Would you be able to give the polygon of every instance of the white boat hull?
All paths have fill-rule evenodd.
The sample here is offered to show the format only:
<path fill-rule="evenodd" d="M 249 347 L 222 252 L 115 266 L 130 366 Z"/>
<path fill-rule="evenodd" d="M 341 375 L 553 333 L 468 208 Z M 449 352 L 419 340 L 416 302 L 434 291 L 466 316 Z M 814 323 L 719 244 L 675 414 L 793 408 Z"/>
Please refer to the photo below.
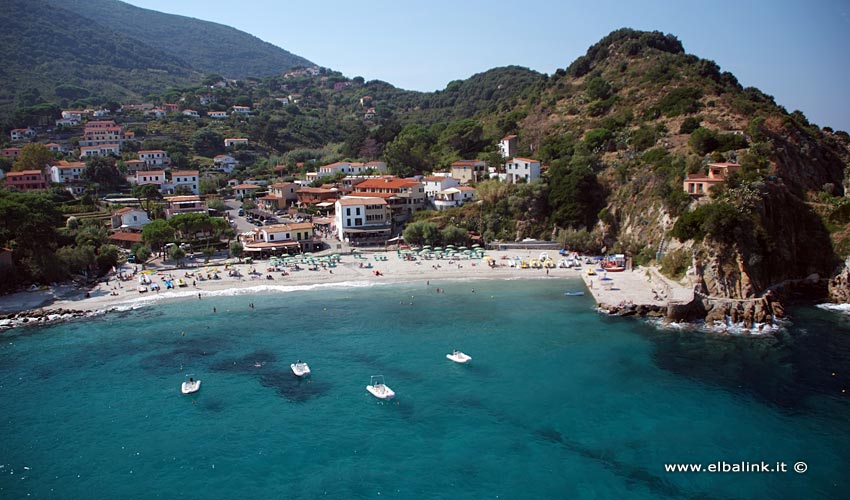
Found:
<path fill-rule="evenodd" d="M 301 377 L 308 375 L 311 373 L 309 366 L 305 363 L 294 363 L 290 365 L 292 371 L 296 376 Z"/>
<path fill-rule="evenodd" d="M 466 363 L 472 360 L 472 357 L 465 354 L 465 353 L 459 351 L 452 354 L 446 354 L 446 358 L 457 363 Z"/>
<path fill-rule="evenodd" d="M 378 384 L 374 385 L 367 385 L 366 388 L 372 395 L 380 399 L 392 399 L 395 395 L 394 391 L 387 386 L 383 384 Z"/>
<path fill-rule="evenodd" d="M 191 382 L 187 381 L 182 383 L 181 388 L 181 392 L 184 394 L 190 394 L 196 392 L 200 389 L 201 381 L 197 380 L 198 381 Z"/>

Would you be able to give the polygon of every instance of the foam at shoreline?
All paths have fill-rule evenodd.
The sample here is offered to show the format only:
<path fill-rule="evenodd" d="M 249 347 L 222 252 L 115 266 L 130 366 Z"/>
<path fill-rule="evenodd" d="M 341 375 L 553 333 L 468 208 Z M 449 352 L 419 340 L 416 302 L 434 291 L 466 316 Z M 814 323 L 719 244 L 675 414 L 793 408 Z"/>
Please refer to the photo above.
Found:
<path fill-rule="evenodd" d="M 850 304 L 844 303 L 845 304 L 825 303 L 816 305 L 816 307 L 821 309 L 838 313 L 846 315 L 850 315 Z"/>

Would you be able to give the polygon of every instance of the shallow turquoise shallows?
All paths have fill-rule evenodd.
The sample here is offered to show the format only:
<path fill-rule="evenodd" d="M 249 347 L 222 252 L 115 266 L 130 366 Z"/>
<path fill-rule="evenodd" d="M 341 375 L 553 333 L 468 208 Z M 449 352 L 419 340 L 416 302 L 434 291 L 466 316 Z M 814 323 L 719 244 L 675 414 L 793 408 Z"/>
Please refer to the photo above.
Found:
<path fill-rule="evenodd" d="M 850 388 L 850 323 L 847 316 L 811 307 L 792 309 L 792 322 L 781 332 L 759 336 L 729 336 L 657 328 L 641 320 L 605 317 L 594 311 L 592 298 L 563 295 L 581 287 L 579 280 L 540 279 L 534 280 L 413 283 L 408 285 L 318 287 L 313 290 L 176 300 L 53 327 L 20 329 L 0 333 L 0 498 L 268 498 L 629 499 L 633 498 L 772 499 L 846 498 L 850 487 L 850 397 L 840 391 Z M 664 464 L 739 462 L 786 463 L 787 473 L 666 473 Z M 382 374 L 397 398 L 385 403 L 364 389 L 375 374 Z M 310 364 L 312 377 L 303 381 L 292 374 L 290 364 L 300 359 Z M 199 393 L 183 396 L 179 385 L 190 376 L 203 380 Z M 474 357 L 468 365 L 456 364 L 445 357 L 456 348 Z M 796 462 L 806 462 L 806 473 L 793 472 Z"/>

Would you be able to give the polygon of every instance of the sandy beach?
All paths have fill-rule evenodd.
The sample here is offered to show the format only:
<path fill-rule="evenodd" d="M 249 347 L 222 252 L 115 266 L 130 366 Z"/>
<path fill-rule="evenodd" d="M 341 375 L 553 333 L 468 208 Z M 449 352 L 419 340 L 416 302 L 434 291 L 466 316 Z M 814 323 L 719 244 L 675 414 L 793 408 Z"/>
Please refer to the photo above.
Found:
<path fill-rule="evenodd" d="M 608 306 L 623 303 L 665 305 L 668 300 L 689 300 L 687 288 L 672 284 L 652 270 L 641 268 L 635 270 L 610 274 L 611 280 L 600 281 L 603 275 L 588 275 L 587 268 L 596 266 L 586 265 L 580 270 L 575 268 L 527 269 L 510 266 L 517 258 L 527 261 L 540 255 L 527 251 L 486 251 L 492 261 L 477 259 L 427 259 L 405 260 L 394 251 L 364 252 L 360 255 L 344 254 L 336 267 L 318 267 L 313 270 L 302 264 L 297 271 L 290 267 L 272 269 L 268 260 L 225 266 L 225 259 L 216 259 L 205 265 L 202 261 L 177 268 L 171 262 L 147 264 L 145 270 L 152 283 L 159 284 L 159 291 L 138 292 L 138 273 L 142 273 L 142 265 L 127 264 L 104 278 L 93 288 L 87 290 L 63 285 L 39 291 L 18 293 L 0 297 L 0 314 L 38 310 L 47 314 L 58 311 L 100 312 L 165 300 L 185 300 L 189 298 L 211 299 L 218 295 L 229 295 L 237 293 L 267 293 L 283 287 L 303 287 L 340 283 L 398 283 L 432 281 L 437 287 L 441 281 L 459 281 L 485 279 L 547 278 L 552 279 L 581 278 L 585 284 L 584 288 L 572 284 L 570 291 L 591 292 L 599 306 Z M 165 279 L 172 279 L 176 286 L 181 277 L 187 286 L 166 290 Z M 198 274 L 213 275 L 217 272 L 220 279 L 198 279 Z M 120 273 L 133 278 L 122 281 L 115 277 Z M 240 276 L 228 276 L 230 270 L 237 270 Z M 553 253 L 553 259 L 556 264 L 561 257 Z"/>

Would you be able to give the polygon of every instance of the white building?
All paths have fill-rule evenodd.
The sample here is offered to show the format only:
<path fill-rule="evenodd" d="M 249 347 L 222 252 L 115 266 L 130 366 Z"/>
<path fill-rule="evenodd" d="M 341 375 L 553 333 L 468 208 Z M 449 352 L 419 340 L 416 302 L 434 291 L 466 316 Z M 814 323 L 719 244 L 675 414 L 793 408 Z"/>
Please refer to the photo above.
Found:
<path fill-rule="evenodd" d="M 450 188 L 459 186 L 460 182 L 459 180 L 449 176 L 437 176 L 433 175 L 425 177 L 421 181 L 424 187 L 425 194 L 428 199 L 433 201 L 438 193 Z"/>
<path fill-rule="evenodd" d="M 503 138 L 502 138 L 499 144 L 500 154 L 505 158 L 512 158 L 516 154 L 517 150 L 517 144 L 516 146 L 517 139 L 517 135 L 509 135 Z"/>
<path fill-rule="evenodd" d="M 526 158 L 514 158 L 505 165 L 506 182 L 515 184 L 521 179 L 527 182 L 531 182 L 540 178 L 540 161 Z"/>
<path fill-rule="evenodd" d="M 441 211 L 449 208 L 462 206 L 464 204 L 474 199 L 476 191 L 475 189 L 467 186 L 459 186 L 455 187 L 449 188 L 438 193 L 437 194 L 434 200 L 434 204 L 437 210 Z"/>
<path fill-rule="evenodd" d="M 199 113 L 195 110 L 190 109 L 186 109 L 182 111 L 182 115 L 187 116 L 193 118 L 200 118 L 200 117 Z"/>
<path fill-rule="evenodd" d="M 256 191 L 260 189 L 260 185 L 244 183 L 233 186 L 234 196 L 238 199 L 251 198 Z"/>
<path fill-rule="evenodd" d="M 10 133 L 11 139 L 13 141 L 19 141 L 31 138 L 36 136 L 36 132 L 29 128 L 21 128 L 17 129 L 12 129 Z"/>
<path fill-rule="evenodd" d="M 128 181 L 137 185 L 156 184 L 161 192 L 164 184 L 166 183 L 165 172 L 161 170 L 158 171 L 137 171 L 135 177 L 128 177 Z"/>
<path fill-rule="evenodd" d="M 228 115 L 226 111 L 211 111 L 207 112 L 208 117 L 215 119 L 225 119 L 229 116 Z"/>
<path fill-rule="evenodd" d="M 105 144 L 97 146 L 80 146 L 80 158 L 86 158 L 100 156 L 116 155 L 116 156 L 120 155 L 120 145 L 116 144 Z"/>
<path fill-rule="evenodd" d="M 357 198 L 343 197 L 335 202 L 335 227 L 337 237 L 342 241 L 354 244 L 363 244 L 384 242 L 391 237 L 392 217 L 387 201 L 379 197 L 367 197 Z"/>
<path fill-rule="evenodd" d="M 50 167 L 51 182 L 63 184 L 67 184 L 81 181 L 82 179 L 83 172 L 86 166 L 84 162 L 64 162 L 64 161 Z"/>
<path fill-rule="evenodd" d="M 236 159 L 229 155 L 218 155 L 214 157 L 214 165 L 215 169 L 225 173 L 229 174 L 237 167 L 239 162 Z"/>
<path fill-rule="evenodd" d="M 136 208 L 125 207 L 112 214 L 111 221 L 113 230 L 125 230 L 129 229 L 134 230 L 141 230 L 142 227 L 150 222 L 146 212 L 143 210 Z"/>
<path fill-rule="evenodd" d="M 195 170 L 189 170 L 185 171 L 175 171 L 171 172 L 171 182 L 163 185 L 163 189 L 166 193 L 171 194 L 175 193 L 181 187 L 185 188 L 193 194 L 198 196 L 199 192 L 199 171 Z"/>
<path fill-rule="evenodd" d="M 235 104 L 232 108 L 233 110 L 233 114 L 240 115 L 250 115 L 251 113 L 251 108 L 247 106 L 235 106 Z"/>
<path fill-rule="evenodd" d="M 158 167 L 162 168 L 170 165 L 170 159 L 164 150 L 140 150 L 138 153 L 139 158 L 148 168 L 153 167 Z"/>
<path fill-rule="evenodd" d="M 361 175 L 367 172 L 371 171 L 377 174 L 382 173 L 387 171 L 387 166 L 385 162 L 375 161 L 365 163 L 359 162 L 337 162 L 319 167 L 318 172 L 318 177 L 332 176 L 338 173 L 349 175 Z"/>
<path fill-rule="evenodd" d="M 247 138 L 225 138 L 224 143 L 225 147 L 227 148 L 239 145 L 244 145 L 248 146 L 249 142 Z"/>

